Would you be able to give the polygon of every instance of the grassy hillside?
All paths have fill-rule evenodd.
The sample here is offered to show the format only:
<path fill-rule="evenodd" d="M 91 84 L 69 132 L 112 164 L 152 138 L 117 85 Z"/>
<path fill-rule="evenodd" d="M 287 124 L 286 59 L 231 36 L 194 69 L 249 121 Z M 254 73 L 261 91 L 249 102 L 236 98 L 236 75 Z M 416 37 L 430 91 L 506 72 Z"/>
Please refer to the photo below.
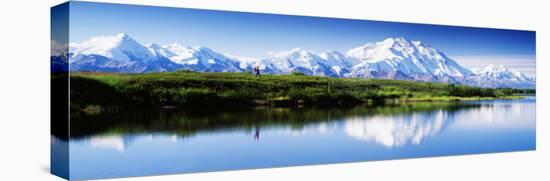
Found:
<path fill-rule="evenodd" d="M 519 98 L 513 94 L 530 92 L 525 90 L 477 88 L 468 86 L 436 83 L 425 83 L 405 81 L 355 78 L 334 78 L 299 75 L 262 75 L 261 79 L 246 73 L 209 73 L 187 72 L 173 72 L 169 73 L 131 74 L 85 73 L 71 73 L 71 107 L 81 109 L 93 105 L 119 105 L 142 106 L 215 106 L 253 105 L 259 104 L 289 106 L 300 105 L 342 105 L 362 103 L 375 103 L 391 101 L 450 101 L 507 98 Z"/>

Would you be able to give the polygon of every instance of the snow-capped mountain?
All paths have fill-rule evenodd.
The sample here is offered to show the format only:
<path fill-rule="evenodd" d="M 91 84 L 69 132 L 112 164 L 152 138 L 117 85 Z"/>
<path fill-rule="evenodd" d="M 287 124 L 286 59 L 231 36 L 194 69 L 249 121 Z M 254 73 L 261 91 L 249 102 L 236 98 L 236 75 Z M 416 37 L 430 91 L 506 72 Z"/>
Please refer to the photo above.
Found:
<path fill-rule="evenodd" d="M 498 64 L 498 66 L 490 64 L 484 68 L 476 70 L 476 75 L 467 80 L 466 84 L 475 86 L 484 87 L 499 88 L 503 87 L 526 88 L 534 88 L 536 84 L 536 80 L 533 78 L 527 76 L 516 70 L 510 69 L 503 66 Z"/>
<path fill-rule="evenodd" d="M 69 61 L 71 71 L 90 71 L 113 72 L 138 73 L 143 72 L 153 72 L 174 71 L 179 67 L 164 56 L 158 56 L 154 51 L 142 45 L 125 33 L 121 33 L 114 36 L 106 36 L 94 37 L 82 43 L 71 43 L 69 46 L 69 52 L 70 56 Z"/>
<path fill-rule="evenodd" d="M 176 54 L 169 50 L 157 44 L 153 43 L 150 44 L 146 46 L 152 54 L 157 57 L 165 57 L 170 59 L 171 60 L 170 58 L 177 56 Z"/>
<path fill-rule="evenodd" d="M 239 62 L 228 57 L 220 53 L 214 51 L 206 47 L 185 47 L 176 43 L 175 43 L 161 47 L 166 51 L 173 52 L 167 58 L 173 62 L 181 66 L 181 69 L 188 69 L 196 71 L 211 72 L 239 72 L 243 70 L 239 66 Z"/>
<path fill-rule="evenodd" d="M 388 38 L 381 42 L 373 43 L 369 43 L 363 46 L 352 49 L 347 52 L 347 56 L 357 59 L 360 63 L 352 68 L 351 77 L 357 77 L 399 79 L 422 81 L 432 81 L 453 83 L 457 83 L 464 78 L 473 74 L 473 72 L 461 66 L 457 63 L 438 50 L 418 41 L 411 41 L 401 38 Z"/>
<path fill-rule="evenodd" d="M 74 43 L 70 45 L 70 52 L 75 54 L 73 56 L 90 55 L 98 55 L 103 56 L 117 62 L 121 63 L 125 63 L 135 61 L 139 61 L 146 62 L 154 60 L 155 56 L 151 53 L 149 49 L 136 41 L 128 35 L 124 33 L 120 33 L 115 36 L 106 36 L 94 37 L 82 43 Z"/>
<path fill-rule="evenodd" d="M 305 74 L 310 75 L 328 76 L 335 77 L 339 76 L 338 73 L 337 68 L 333 70 L 332 67 L 335 66 L 341 67 L 340 62 L 331 62 L 323 58 L 315 53 L 302 49 L 296 48 L 289 51 L 285 51 L 276 53 L 272 57 L 267 59 L 267 62 L 270 62 L 277 71 L 276 72 L 284 74 L 295 72 L 301 72 Z"/>
<path fill-rule="evenodd" d="M 68 71 L 69 58 L 68 57 L 68 46 L 65 44 L 59 43 L 55 40 L 51 40 L 51 67 L 50 67 L 52 72 L 64 72 Z"/>
<path fill-rule="evenodd" d="M 320 54 L 319 56 L 324 59 L 327 65 L 333 73 L 335 75 L 339 77 L 341 77 L 345 74 L 350 72 L 352 67 L 355 65 L 359 64 L 359 61 L 353 58 L 350 58 L 343 54 L 337 51 L 333 50 L 331 51 L 325 52 Z"/>
<path fill-rule="evenodd" d="M 121 33 L 114 36 L 99 36 L 80 43 L 69 43 L 69 63 L 71 71 L 91 71 L 135 73 L 173 71 L 185 69 L 204 72 L 240 72 L 249 71 L 257 65 L 263 73 L 274 74 L 288 74 L 294 72 L 301 72 L 308 75 L 339 77 L 358 77 L 453 83 L 484 87 L 534 88 L 535 80 L 515 70 L 493 66 L 477 71 L 473 71 L 463 67 L 439 50 L 419 41 L 411 41 L 404 38 L 388 38 L 380 42 L 370 43 L 351 49 L 344 54 L 334 50 L 327 52 L 317 53 L 303 49 L 297 48 L 291 50 L 278 52 L 267 58 L 256 58 L 242 57 L 220 53 L 206 47 L 188 47 L 175 43 L 162 46 L 154 43 L 144 46 L 125 33 Z M 63 58 L 52 54 L 52 60 Z"/>

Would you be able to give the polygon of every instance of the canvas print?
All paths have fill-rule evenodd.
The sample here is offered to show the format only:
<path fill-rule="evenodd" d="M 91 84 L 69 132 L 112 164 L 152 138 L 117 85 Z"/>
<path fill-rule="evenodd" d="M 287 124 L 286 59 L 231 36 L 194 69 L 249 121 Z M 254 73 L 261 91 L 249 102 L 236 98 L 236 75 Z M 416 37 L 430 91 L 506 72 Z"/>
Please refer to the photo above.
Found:
<path fill-rule="evenodd" d="M 488 153 L 536 150 L 536 35 L 534 31 L 468 27 L 238 12 L 85 2 L 68 2 L 51 8 L 51 58 L 51 173 L 67 179 L 77 180 L 276 167 Z"/>

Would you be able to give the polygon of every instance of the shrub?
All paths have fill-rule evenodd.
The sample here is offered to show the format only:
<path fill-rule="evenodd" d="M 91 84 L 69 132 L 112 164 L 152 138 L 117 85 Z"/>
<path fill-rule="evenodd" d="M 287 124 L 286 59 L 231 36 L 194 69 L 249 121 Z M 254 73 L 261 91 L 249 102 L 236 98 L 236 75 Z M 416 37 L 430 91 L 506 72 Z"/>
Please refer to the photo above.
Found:
<path fill-rule="evenodd" d="M 291 75 L 298 76 L 306 76 L 306 74 L 302 72 L 296 71 L 295 71 L 291 73 Z"/>

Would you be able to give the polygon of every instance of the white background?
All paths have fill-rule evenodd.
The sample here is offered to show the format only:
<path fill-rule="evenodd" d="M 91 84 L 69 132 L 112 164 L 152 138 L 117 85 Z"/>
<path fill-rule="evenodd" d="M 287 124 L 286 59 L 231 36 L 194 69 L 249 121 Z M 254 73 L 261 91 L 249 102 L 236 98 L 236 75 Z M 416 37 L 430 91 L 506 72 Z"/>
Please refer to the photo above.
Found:
<path fill-rule="evenodd" d="M 548 7 L 542 0 L 502 1 L 459 0 L 444 2 L 440 0 L 391 0 L 384 1 L 346 0 L 244 0 L 196 0 L 112 0 L 104 2 L 119 2 L 140 4 L 271 13 L 394 21 L 514 29 L 537 30 L 537 151 L 400 160 L 279 168 L 148 177 L 138 177 L 125 180 L 268 180 L 382 180 L 550 180 L 549 125 L 550 116 L 548 88 L 549 68 L 547 61 L 550 57 Z M 49 174 L 49 52 L 50 41 L 49 32 L 49 8 L 54 5 L 63 2 L 59 0 L 38 0 L 34 1 L 2 1 L 0 12 L 0 140 L 0 180 L 62 180 Z"/>

